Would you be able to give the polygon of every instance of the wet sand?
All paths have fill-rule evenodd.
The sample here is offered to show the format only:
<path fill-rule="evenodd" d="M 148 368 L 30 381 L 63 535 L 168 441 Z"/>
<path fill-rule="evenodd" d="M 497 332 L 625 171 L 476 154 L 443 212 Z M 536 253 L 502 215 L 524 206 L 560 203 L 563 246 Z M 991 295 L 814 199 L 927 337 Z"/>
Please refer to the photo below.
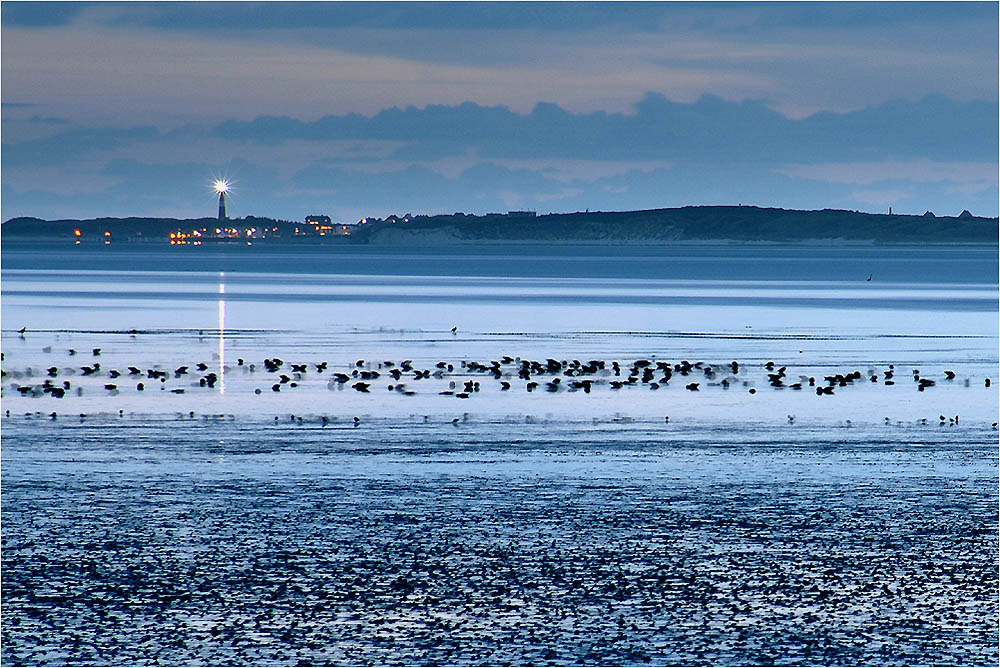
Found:
<path fill-rule="evenodd" d="M 647 424 L 558 424 L 518 425 L 497 442 L 498 424 L 336 426 L 132 419 L 115 428 L 112 418 L 81 425 L 6 423 L 4 436 L 3 655 L 4 664 L 266 664 L 586 664 L 993 664 L 997 660 L 995 443 L 989 436 L 933 430 L 908 429 L 889 438 L 858 429 L 814 431 L 789 440 L 775 430 L 755 429 L 745 435 Z"/>

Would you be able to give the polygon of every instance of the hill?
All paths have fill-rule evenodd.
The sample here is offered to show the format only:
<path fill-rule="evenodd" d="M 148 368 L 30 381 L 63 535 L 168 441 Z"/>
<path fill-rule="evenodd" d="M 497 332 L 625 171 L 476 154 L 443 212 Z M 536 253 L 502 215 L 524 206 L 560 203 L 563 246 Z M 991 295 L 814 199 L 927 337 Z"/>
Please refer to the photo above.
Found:
<path fill-rule="evenodd" d="M 726 240 L 784 242 L 820 240 L 871 241 L 887 243 L 933 242 L 938 243 L 998 243 L 998 218 L 889 215 L 837 210 L 804 211 L 746 206 L 692 206 L 679 208 L 621 212 L 599 212 L 552 214 L 535 217 L 515 214 L 478 216 L 458 214 L 442 216 L 415 216 L 405 223 L 398 220 L 370 220 L 355 233 L 355 241 L 377 243 L 528 241 L 560 242 L 567 241 L 586 241 L 616 243 Z"/>
<path fill-rule="evenodd" d="M 109 218 L 47 221 L 35 218 L 15 218 L 0 226 L 3 240 L 80 240 L 86 242 L 161 242 L 176 239 L 177 243 L 264 241 L 268 243 L 350 243 L 426 245 L 502 242 L 668 243 L 682 241 L 793 242 L 817 240 L 892 243 L 998 243 L 998 218 L 974 217 L 966 211 L 959 217 L 875 214 L 829 209 L 810 211 L 745 206 L 694 206 L 678 208 L 620 212 L 593 212 L 540 215 L 525 211 L 481 216 L 461 214 L 367 219 L 356 226 L 321 227 L 316 224 L 251 217 L 220 222 L 216 219 Z"/>

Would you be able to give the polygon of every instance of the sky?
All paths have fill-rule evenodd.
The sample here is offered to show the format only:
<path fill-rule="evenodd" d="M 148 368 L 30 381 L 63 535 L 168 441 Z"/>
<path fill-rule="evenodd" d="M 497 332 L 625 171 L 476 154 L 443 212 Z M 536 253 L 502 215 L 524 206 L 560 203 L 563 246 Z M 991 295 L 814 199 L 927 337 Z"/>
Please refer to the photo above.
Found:
<path fill-rule="evenodd" d="M 998 3 L 605 3 L 235 2 L 103 3 L 5 2 L 0 5 L 1 219 L 28 215 L 48 219 L 111 216 L 198 217 L 215 215 L 214 177 L 234 182 L 228 213 L 294 220 L 320 213 L 346 223 L 368 216 L 456 212 L 626 210 L 707 204 L 846 209 L 877 212 L 998 215 Z"/>

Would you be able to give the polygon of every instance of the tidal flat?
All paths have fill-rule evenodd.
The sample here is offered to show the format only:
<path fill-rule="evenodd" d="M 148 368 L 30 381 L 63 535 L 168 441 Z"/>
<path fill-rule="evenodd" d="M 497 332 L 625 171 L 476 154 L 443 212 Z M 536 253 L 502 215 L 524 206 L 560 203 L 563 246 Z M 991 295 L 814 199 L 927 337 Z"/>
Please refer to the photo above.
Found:
<path fill-rule="evenodd" d="M 704 426 L 559 424 L 557 440 L 548 435 L 554 426 L 509 424 L 312 426 L 139 419 L 68 426 L 6 426 L 4 447 L 3 648 L 5 664 L 630 664 L 769 664 L 988 665 L 996 658 L 996 440 L 971 430 L 808 430 L 790 439 L 778 428 L 736 435 Z"/>

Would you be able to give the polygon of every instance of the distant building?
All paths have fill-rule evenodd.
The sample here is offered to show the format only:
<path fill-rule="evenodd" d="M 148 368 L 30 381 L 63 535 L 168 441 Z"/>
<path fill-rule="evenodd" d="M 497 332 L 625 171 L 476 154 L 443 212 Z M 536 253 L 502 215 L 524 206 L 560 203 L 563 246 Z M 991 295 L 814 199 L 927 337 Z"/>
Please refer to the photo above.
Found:
<path fill-rule="evenodd" d="M 306 234 L 313 234 L 323 236 L 338 234 L 342 234 L 340 227 L 333 224 L 330 217 L 326 215 L 309 215 L 304 218 L 306 230 L 303 232 L 296 228 L 295 235 Z"/>
<path fill-rule="evenodd" d="M 510 217 L 536 217 L 537 214 L 536 211 L 508 211 L 507 216 Z"/>

